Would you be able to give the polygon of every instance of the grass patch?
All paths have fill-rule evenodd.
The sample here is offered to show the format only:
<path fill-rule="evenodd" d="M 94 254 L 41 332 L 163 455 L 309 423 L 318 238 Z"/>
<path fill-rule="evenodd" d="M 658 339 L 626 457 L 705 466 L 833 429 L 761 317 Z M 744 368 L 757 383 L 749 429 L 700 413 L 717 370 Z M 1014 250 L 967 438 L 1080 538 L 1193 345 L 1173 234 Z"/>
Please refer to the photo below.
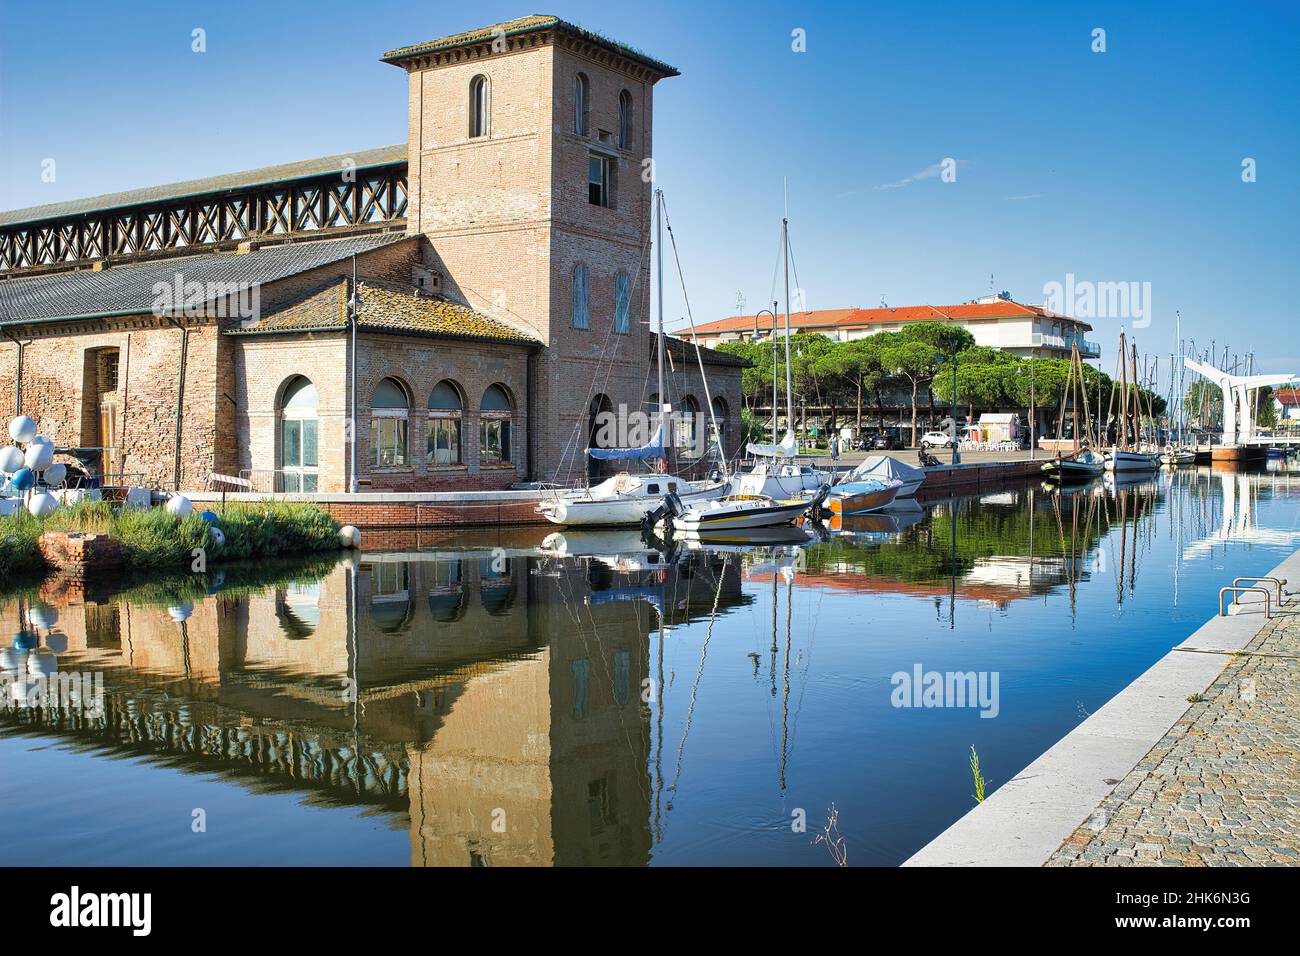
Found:
<path fill-rule="evenodd" d="M 313 553 L 339 549 L 338 524 L 325 512 L 308 503 L 268 501 L 230 504 L 216 525 L 226 534 L 223 546 L 215 544 L 210 527 L 197 513 L 180 520 L 160 507 L 143 510 L 114 509 L 106 502 L 80 502 L 39 520 L 23 513 L 0 519 L 0 577 L 44 572 L 45 568 L 36 543 L 44 531 L 73 531 L 106 533 L 121 542 L 127 571 L 178 570 L 189 567 L 196 549 L 203 549 L 210 563 Z"/>

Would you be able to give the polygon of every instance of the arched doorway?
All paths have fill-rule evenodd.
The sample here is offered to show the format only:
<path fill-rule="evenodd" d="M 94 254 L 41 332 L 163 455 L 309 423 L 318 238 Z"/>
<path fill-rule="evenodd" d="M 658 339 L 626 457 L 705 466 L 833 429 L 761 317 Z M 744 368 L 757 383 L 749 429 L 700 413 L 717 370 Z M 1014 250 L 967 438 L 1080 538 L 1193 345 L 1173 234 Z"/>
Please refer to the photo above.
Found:
<path fill-rule="evenodd" d="M 290 493 L 313 493 L 319 490 L 318 448 L 318 396 L 314 386 L 307 377 L 297 376 L 287 383 L 281 398 L 279 416 L 280 442 L 280 461 L 279 465 L 281 490 Z"/>
<path fill-rule="evenodd" d="M 613 405 L 609 397 L 603 394 L 597 394 L 591 401 L 589 405 L 588 438 L 587 447 L 599 447 L 598 436 L 601 431 L 602 424 L 606 422 L 605 416 L 613 413 Z M 589 479 L 595 480 L 605 474 L 608 463 L 600 461 L 588 456 L 587 466 Z"/>

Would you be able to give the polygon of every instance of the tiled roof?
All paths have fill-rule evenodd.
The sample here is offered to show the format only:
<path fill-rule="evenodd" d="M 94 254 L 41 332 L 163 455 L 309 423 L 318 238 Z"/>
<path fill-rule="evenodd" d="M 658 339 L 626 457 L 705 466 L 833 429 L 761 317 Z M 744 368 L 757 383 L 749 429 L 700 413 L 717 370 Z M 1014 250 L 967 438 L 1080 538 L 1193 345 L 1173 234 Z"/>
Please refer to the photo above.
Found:
<path fill-rule="evenodd" d="M 422 294 L 413 289 L 399 289 L 362 280 L 360 284 L 361 316 L 358 326 L 359 330 L 518 344 L 538 344 L 538 339 L 505 323 L 444 298 Z M 282 334 L 311 331 L 341 331 L 347 327 L 348 281 L 339 280 L 309 293 L 249 324 L 226 330 L 231 335 Z"/>
<path fill-rule="evenodd" d="M 149 203 L 173 200 L 206 193 L 245 188 L 342 171 L 345 159 L 355 165 L 351 168 L 362 169 L 407 161 L 407 144 L 403 144 L 354 152 L 162 185 L 7 211 L 0 211 L 0 226 L 72 216 Z"/>
<path fill-rule="evenodd" d="M 531 15 L 412 45 L 387 52 L 380 58 L 384 62 L 395 63 L 413 56 L 484 42 L 498 35 L 510 36 L 551 29 L 581 38 L 655 70 L 667 76 L 680 75 L 676 69 L 631 47 L 582 28 L 552 15 Z"/>
<path fill-rule="evenodd" d="M 1087 323 L 1034 306 L 1030 306 L 1008 300 L 995 302 L 937 306 L 926 305 L 864 309 L 859 308 L 818 310 L 790 313 L 791 329 L 852 328 L 898 322 L 929 321 L 937 322 L 1039 316 L 1073 323 L 1085 330 L 1092 329 Z M 754 331 L 756 324 L 760 332 L 772 330 L 772 316 L 766 313 L 761 316 L 734 316 L 696 326 L 696 333 L 702 335 L 714 333 Z M 776 329 L 784 329 L 785 317 L 783 313 L 777 316 Z M 678 334 L 687 335 L 688 331 L 679 330 Z"/>
<path fill-rule="evenodd" d="M 1277 400 L 1280 405 L 1287 406 L 1300 406 L 1300 389 L 1292 388 L 1284 388 L 1278 390 L 1273 394 L 1273 398 Z"/>
<path fill-rule="evenodd" d="M 0 281 L 0 326 L 115 315 L 144 314 L 153 311 L 156 299 L 155 284 L 174 285 L 178 275 L 183 282 L 218 283 L 245 286 L 272 282 L 412 238 L 399 234 L 386 233 L 354 237 L 277 245 L 238 254 L 232 252 L 175 258 L 110 268 L 102 271 L 84 270 Z"/>
<path fill-rule="evenodd" d="M 680 370 L 683 362 L 690 369 L 696 361 L 696 352 L 694 343 L 667 334 L 665 354 L 673 362 L 675 367 Z M 705 364 L 718 366 L 749 367 L 751 363 L 746 359 L 700 345 L 699 352 Z M 652 365 L 657 363 L 656 346 L 658 337 L 651 337 L 650 360 Z"/>

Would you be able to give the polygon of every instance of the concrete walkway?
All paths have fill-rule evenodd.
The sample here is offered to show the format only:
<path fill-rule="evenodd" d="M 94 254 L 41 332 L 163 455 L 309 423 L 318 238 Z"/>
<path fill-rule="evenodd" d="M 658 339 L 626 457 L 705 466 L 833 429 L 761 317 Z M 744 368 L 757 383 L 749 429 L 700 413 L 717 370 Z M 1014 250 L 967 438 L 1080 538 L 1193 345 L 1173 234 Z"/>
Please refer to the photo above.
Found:
<path fill-rule="evenodd" d="M 1300 865 L 1300 603 L 1294 599 L 1238 656 L 1234 656 L 1208 690 L 1134 768 L 1092 814 L 1049 859 L 1048 865 L 1152 865 L 1169 866 Z"/>
<path fill-rule="evenodd" d="M 1024 866 L 1086 864 L 1300 863 L 1300 643 L 1300 601 L 1295 596 L 1265 625 L 1262 603 L 1245 602 L 1239 614 L 1213 618 L 1050 749 L 909 859 L 904 866 Z M 1300 583 L 1299 552 L 1272 573 Z"/>

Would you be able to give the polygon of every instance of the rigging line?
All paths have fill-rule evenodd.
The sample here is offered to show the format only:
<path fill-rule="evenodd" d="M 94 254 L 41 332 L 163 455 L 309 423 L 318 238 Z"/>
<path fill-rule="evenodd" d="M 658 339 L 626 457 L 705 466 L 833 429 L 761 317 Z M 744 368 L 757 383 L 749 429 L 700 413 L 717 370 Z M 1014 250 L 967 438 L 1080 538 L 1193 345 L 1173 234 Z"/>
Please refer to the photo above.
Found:
<path fill-rule="evenodd" d="M 618 338 L 614 339 L 614 354 L 606 364 L 605 360 L 611 338 L 615 335 L 613 321 L 607 327 L 606 335 L 596 362 L 596 368 L 583 407 L 575 417 L 574 424 L 554 473 L 557 483 L 562 469 L 568 464 L 568 469 L 565 473 L 566 480 L 572 476 L 573 468 L 576 463 L 576 444 L 580 429 L 583 423 L 584 413 L 588 411 L 599 381 L 601 366 L 605 366 L 605 381 L 601 383 L 602 391 L 608 388 L 608 381 L 620 342 Z M 648 254 L 651 239 L 647 228 L 644 241 L 641 247 L 637 270 L 636 285 L 629 294 L 629 338 L 631 329 L 631 304 L 633 293 L 640 289 L 644 263 Z M 588 325 L 590 325 L 590 285 L 588 285 Z"/>
<path fill-rule="evenodd" d="M 695 325 L 682 270 L 674 233 L 666 207 L 666 203 L 661 195 L 660 200 L 663 210 L 665 225 L 668 231 L 687 314 L 690 324 L 697 359 L 711 424 L 717 440 L 719 456 L 724 469 L 726 468 L 725 450 L 721 448 L 721 433 L 717 423 L 715 411 L 701 352 L 695 330 Z"/>

